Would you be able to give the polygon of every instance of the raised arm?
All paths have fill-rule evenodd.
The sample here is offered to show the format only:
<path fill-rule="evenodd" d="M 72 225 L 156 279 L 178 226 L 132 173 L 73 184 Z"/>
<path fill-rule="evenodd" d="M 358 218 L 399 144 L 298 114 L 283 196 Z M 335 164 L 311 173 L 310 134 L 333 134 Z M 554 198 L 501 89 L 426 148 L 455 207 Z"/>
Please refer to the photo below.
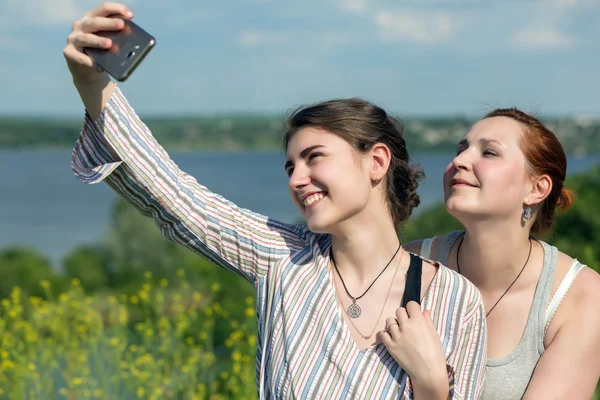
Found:
<path fill-rule="evenodd" d="M 592 397 L 600 376 L 600 314 L 597 307 L 600 302 L 600 275 L 589 268 L 585 268 L 580 273 L 563 302 L 555 318 L 560 317 L 560 321 L 555 321 L 559 326 L 538 363 L 524 397 L 525 400 L 540 399 L 559 399 L 588 400 Z"/>
<path fill-rule="evenodd" d="M 94 44 L 97 36 L 84 31 L 96 32 L 99 26 L 103 26 L 106 14 L 126 13 L 124 6 L 109 3 L 87 14 L 84 20 L 74 24 L 74 32 L 69 39 L 72 48 L 64 50 L 77 87 L 87 110 L 84 128 L 73 150 L 72 167 L 77 177 L 85 183 L 95 183 L 104 181 L 145 215 L 152 217 L 166 237 L 179 243 L 223 267 L 241 275 L 253 283 L 261 276 L 266 275 L 268 268 L 291 253 L 306 247 L 308 232 L 304 226 L 284 224 L 241 208 L 210 191 L 177 167 L 130 106 L 120 90 L 110 79 L 94 70 L 82 57 L 86 55 L 76 48 L 75 43 L 82 47 Z M 98 112 L 97 119 L 92 113 Z"/>

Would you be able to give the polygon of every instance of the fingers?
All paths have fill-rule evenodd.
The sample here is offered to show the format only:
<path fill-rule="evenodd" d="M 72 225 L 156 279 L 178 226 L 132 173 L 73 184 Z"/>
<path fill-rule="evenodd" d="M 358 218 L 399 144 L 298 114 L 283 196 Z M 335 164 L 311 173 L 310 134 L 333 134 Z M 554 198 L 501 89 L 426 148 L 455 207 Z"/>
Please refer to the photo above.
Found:
<path fill-rule="evenodd" d="M 398 308 L 397 308 L 395 313 L 396 319 L 398 322 L 398 326 L 401 331 L 404 325 L 405 326 L 409 319 L 408 313 L 404 307 L 400 307 Z"/>
<path fill-rule="evenodd" d="M 123 29 L 125 25 L 122 18 L 112 17 L 110 18 L 97 16 L 93 17 L 85 18 L 79 21 L 78 30 L 87 33 L 92 33 L 102 31 L 117 31 Z"/>
<path fill-rule="evenodd" d="M 85 17 L 101 16 L 105 17 L 113 15 L 118 15 L 130 19 L 133 17 L 133 14 L 129 8 L 123 4 L 111 2 L 105 2 L 96 8 L 87 13 Z"/>
<path fill-rule="evenodd" d="M 69 43 L 75 47 L 80 49 L 85 47 L 92 48 L 97 48 L 106 49 L 110 48 L 112 42 L 110 39 L 102 37 L 89 33 L 80 33 L 76 35 L 74 35 L 70 38 Z"/>
<path fill-rule="evenodd" d="M 78 64 L 90 67 L 93 67 L 95 64 L 91 58 L 84 53 L 77 50 L 72 46 L 66 46 L 63 52 L 65 58 L 74 62 Z"/>
<path fill-rule="evenodd" d="M 385 331 L 393 338 L 397 337 L 400 334 L 398 322 L 395 317 L 388 317 L 385 322 Z"/>
<path fill-rule="evenodd" d="M 414 318 L 421 315 L 421 308 L 419 304 L 415 301 L 411 301 L 407 303 L 406 309 L 407 313 L 410 318 Z"/>

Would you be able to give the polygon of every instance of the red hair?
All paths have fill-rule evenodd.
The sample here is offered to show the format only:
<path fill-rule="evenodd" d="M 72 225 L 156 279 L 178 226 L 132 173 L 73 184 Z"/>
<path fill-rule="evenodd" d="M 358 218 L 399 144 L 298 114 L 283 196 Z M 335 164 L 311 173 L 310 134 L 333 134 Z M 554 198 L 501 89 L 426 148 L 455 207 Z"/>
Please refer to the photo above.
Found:
<path fill-rule="evenodd" d="M 496 109 L 487 114 L 484 118 L 501 117 L 508 117 L 520 123 L 523 127 L 523 135 L 520 141 L 520 146 L 525 156 L 531 176 L 537 176 L 548 175 L 552 181 L 552 191 L 541 204 L 532 228 L 533 232 L 542 234 L 550 230 L 554 224 L 556 217 L 556 211 L 564 212 L 570 208 L 575 199 L 575 194 L 564 186 L 567 169 L 567 159 L 563 147 L 553 132 L 549 129 L 536 118 L 515 108 L 507 108 L 503 109 Z"/>

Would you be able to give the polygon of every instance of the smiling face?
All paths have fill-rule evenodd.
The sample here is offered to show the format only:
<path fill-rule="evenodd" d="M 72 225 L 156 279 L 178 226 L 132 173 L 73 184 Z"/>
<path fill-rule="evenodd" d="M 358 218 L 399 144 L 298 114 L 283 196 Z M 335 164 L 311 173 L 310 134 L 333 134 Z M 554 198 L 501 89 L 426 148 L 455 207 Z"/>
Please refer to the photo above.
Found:
<path fill-rule="evenodd" d="M 315 127 L 307 126 L 297 131 L 289 141 L 287 149 L 287 160 L 285 168 L 289 178 L 290 197 L 305 219 L 309 228 L 314 232 L 323 233 L 331 233 L 335 231 L 338 224 L 358 214 L 366 208 L 371 195 L 372 185 L 369 160 L 338 135 Z"/>
<path fill-rule="evenodd" d="M 531 182 L 527 173 L 527 163 L 520 146 L 520 141 L 523 135 L 523 129 L 519 122 L 507 117 L 493 117 L 484 119 L 476 123 L 457 147 L 457 155 L 447 167 L 444 176 L 444 191 L 446 206 L 449 213 L 465 224 L 471 218 L 492 217 L 511 218 L 521 218 L 524 203 L 531 189 Z"/>

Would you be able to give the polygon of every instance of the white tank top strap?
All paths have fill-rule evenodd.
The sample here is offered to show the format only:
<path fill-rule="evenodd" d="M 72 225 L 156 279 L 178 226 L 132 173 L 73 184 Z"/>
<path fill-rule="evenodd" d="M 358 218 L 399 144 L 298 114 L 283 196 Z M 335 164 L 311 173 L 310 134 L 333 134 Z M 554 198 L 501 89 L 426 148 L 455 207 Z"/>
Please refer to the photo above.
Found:
<path fill-rule="evenodd" d="M 435 238 L 436 237 L 431 237 L 433 238 L 428 238 L 423 240 L 421 245 L 420 254 L 421 257 L 427 259 L 431 259 L 431 250 L 433 242 Z"/>
<path fill-rule="evenodd" d="M 572 285 L 581 270 L 583 269 L 584 265 L 577 260 L 574 260 L 569 269 L 563 278 L 560 284 L 552 298 L 548 304 L 545 314 L 545 329 L 546 331 L 553 317 L 568 291 Z"/>

